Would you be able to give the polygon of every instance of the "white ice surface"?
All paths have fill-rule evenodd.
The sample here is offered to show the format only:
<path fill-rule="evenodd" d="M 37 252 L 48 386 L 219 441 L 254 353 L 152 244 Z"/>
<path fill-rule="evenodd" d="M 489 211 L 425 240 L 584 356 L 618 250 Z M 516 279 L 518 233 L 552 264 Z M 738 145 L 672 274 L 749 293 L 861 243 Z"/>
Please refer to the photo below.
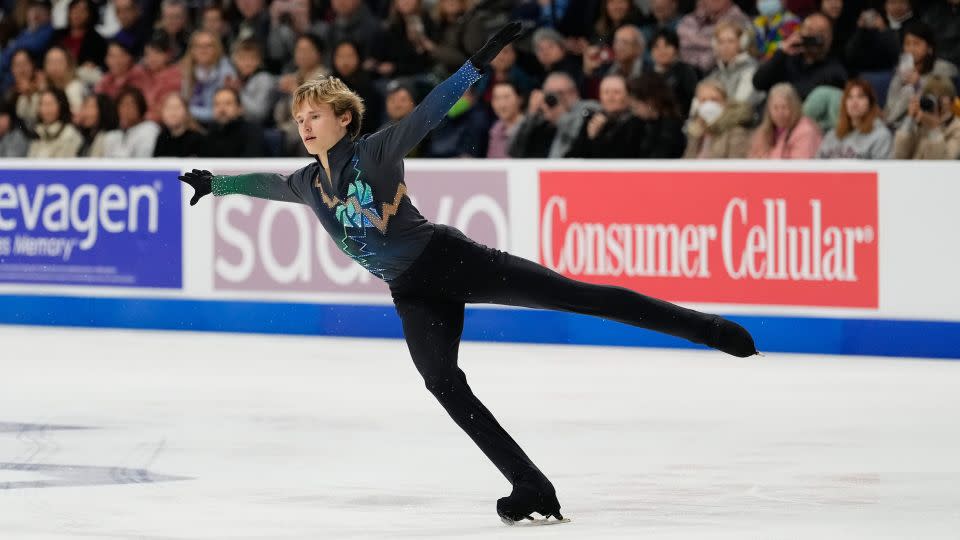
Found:
<path fill-rule="evenodd" d="M 401 341 L 126 331 L 0 327 L 0 425 L 0 463 L 124 467 L 187 480 L 72 487 L 15 488 L 16 481 L 57 477 L 46 471 L 7 470 L 0 477 L 0 538 L 282 539 L 305 538 L 628 538 L 709 539 L 960 538 L 960 361 L 778 355 L 742 360 L 714 352 L 464 343 L 460 361 L 475 392 L 554 483 L 569 524 L 521 529 L 504 527 L 494 513 L 495 500 L 509 491 L 508 484 L 426 391 Z M 90 429 L 8 430 L 16 424 L 86 427 Z"/>

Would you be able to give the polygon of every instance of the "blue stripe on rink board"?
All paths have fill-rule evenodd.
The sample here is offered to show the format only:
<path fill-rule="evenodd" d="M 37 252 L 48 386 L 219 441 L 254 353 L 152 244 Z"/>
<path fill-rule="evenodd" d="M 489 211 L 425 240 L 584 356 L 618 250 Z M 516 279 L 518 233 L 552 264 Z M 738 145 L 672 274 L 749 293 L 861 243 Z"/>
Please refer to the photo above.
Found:
<path fill-rule="evenodd" d="M 0 295 L 0 323 L 9 324 L 267 333 L 382 338 L 402 338 L 401 325 L 392 305 L 355 305 L 206 300 Z M 731 316 L 751 331 L 762 350 L 771 352 L 960 358 L 960 322 L 864 319 L 839 319 L 784 316 Z M 518 309 L 468 309 L 464 335 L 465 340 L 588 345 L 634 346 L 677 348 L 701 348 L 684 340 L 592 317 L 547 311 Z"/>

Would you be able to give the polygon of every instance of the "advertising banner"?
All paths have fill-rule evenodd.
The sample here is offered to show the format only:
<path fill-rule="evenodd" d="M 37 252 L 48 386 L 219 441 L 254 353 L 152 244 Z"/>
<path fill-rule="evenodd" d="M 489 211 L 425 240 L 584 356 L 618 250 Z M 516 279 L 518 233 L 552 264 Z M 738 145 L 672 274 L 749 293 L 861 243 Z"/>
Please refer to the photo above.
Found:
<path fill-rule="evenodd" d="M 182 288 L 181 184 L 177 178 L 180 171 L 40 170 L 0 170 L 0 282 L 15 283 L 75 284 L 79 285 Z"/>
<path fill-rule="evenodd" d="M 703 303 L 878 308 L 878 208 L 876 172 L 832 172 L 540 171 L 539 261 L 565 276 L 593 283 L 623 286 L 668 300 Z"/>
<path fill-rule="evenodd" d="M 317 220 L 313 210 L 304 205 L 269 201 L 237 195 L 214 198 L 214 250 L 213 254 L 214 288 L 218 290 L 333 292 L 355 293 L 387 291 L 386 284 L 342 253 Z M 456 227 L 478 242 L 500 249 L 508 249 L 509 215 L 506 171 L 459 170 L 452 168 L 439 171 L 408 171 L 406 178 L 411 201 L 428 220 Z"/>

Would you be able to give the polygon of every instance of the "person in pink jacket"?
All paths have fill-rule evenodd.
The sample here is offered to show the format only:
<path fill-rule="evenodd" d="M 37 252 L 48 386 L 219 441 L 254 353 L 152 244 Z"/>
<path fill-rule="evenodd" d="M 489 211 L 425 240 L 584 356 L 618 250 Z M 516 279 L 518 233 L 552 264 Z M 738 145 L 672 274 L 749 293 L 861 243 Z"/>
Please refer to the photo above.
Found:
<path fill-rule="evenodd" d="M 769 93 L 763 120 L 752 135 L 751 148 L 747 157 L 757 159 L 810 159 L 814 157 L 822 141 L 822 132 L 816 123 L 802 114 L 802 103 L 796 90 L 788 83 L 780 83 L 773 86 Z"/>

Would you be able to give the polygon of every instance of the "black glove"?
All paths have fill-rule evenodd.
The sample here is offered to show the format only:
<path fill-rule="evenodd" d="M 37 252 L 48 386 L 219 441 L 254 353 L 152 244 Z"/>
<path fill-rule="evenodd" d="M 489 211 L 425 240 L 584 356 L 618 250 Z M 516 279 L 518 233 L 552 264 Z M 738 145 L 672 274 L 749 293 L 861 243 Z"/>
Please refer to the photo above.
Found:
<path fill-rule="evenodd" d="M 532 26 L 526 26 L 522 23 L 518 21 L 512 21 L 504 26 L 488 39 L 484 46 L 479 49 L 469 60 L 478 71 L 482 71 L 487 64 L 508 44 L 528 34 L 533 28 Z"/>
<path fill-rule="evenodd" d="M 194 195 L 190 201 L 191 206 L 195 205 L 199 200 L 203 196 L 211 193 L 212 189 L 212 180 L 213 176 L 211 172 L 204 170 L 199 170 L 195 169 L 178 177 L 182 181 L 190 185 L 195 191 Z"/>

